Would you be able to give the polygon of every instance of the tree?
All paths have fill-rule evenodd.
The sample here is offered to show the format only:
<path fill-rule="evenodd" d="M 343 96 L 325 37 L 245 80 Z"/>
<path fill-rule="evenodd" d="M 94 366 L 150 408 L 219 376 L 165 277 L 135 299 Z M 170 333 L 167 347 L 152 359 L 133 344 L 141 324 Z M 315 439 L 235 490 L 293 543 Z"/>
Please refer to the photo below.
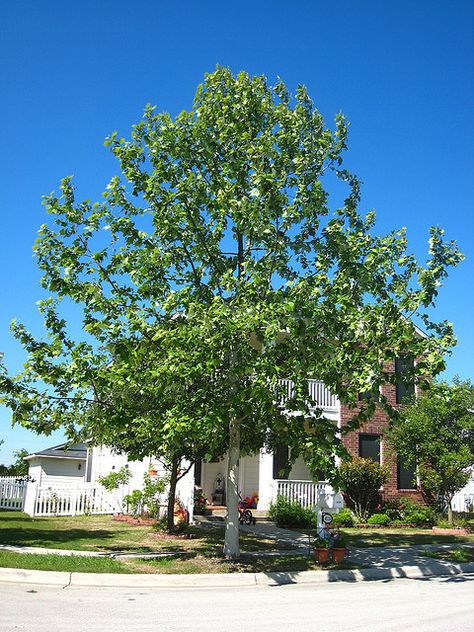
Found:
<path fill-rule="evenodd" d="M 14 380 L 3 377 L 4 401 L 13 408 L 13 420 L 42 432 L 63 425 L 70 436 L 99 434 L 97 419 L 100 415 L 112 439 L 115 430 L 100 411 L 112 401 L 109 384 L 139 383 L 134 356 L 138 347 L 160 356 L 156 368 L 151 361 L 139 378 L 159 388 L 173 384 L 180 400 L 170 414 L 168 395 L 156 413 L 157 433 L 198 436 L 211 452 L 227 447 L 227 515 L 224 550 L 227 557 L 238 557 L 238 502 L 239 456 L 284 442 L 291 446 L 292 459 L 303 454 L 314 470 L 335 471 L 335 456 L 345 454 L 337 427 L 312 408 L 307 391 L 307 378 L 317 376 L 345 403 L 356 403 L 357 393 L 395 378 L 384 371 L 384 362 L 410 352 L 421 359 L 414 370 L 420 375 L 434 375 L 444 367 L 443 355 L 454 344 L 450 323 L 433 324 L 426 314 L 450 265 L 456 265 L 462 257 L 453 242 L 445 242 L 441 228 L 431 228 L 428 262 L 423 267 L 408 252 L 404 229 L 382 236 L 374 233 L 375 214 L 359 215 L 360 181 L 341 166 L 348 133 L 343 114 L 336 116 L 334 131 L 327 127 L 303 86 L 292 98 L 282 81 L 271 87 L 264 78 L 217 67 L 198 88 L 192 108 L 173 118 L 148 106 L 128 141 L 114 133 L 105 141 L 119 161 L 123 178 L 113 177 L 99 202 L 76 201 L 71 177 L 61 181 L 61 197 L 52 194 L 44 200 L 52 221 L 41 227 L 35 249 L 43 286 L 51 296 L 40 303 L 49 338 L 39 341 L 19 323 L 12 330 L 29 354 L 24 373 Z M 70 334 L 59 309 L 72 301 L 81 308 L 85 337 Z M 338 179 L 347 187 L 347 198 L 333 211 L 322 182 Z M 153 431 L 149 414 L 141 434 L 139 414 L 134 417 L 136 444 L 145 446 Z M 376 409 L 374 400 L 368 400 L 344 431 L 353 430 Z M 279 380 L 282 376 L 294 380 L 293 395 L 282 408 Z M 422 319 L 431 337 L 419 336 L 410 316 Z M 380 397 L 380 404 L 391 414 L 390 404 Z"/>
<path fill-rule="evenodd" d="M 468 482 L 474 463 L 474 385 L 469 381 L 463 381 L 456 377 L 452 385 L 445 382 L 434 383 L 428 391 L 422 394 L 403 410 L 400 416 L 395 422 L 389 434 L 389 439 L 397 453 L 406 465 L 415 468 L 423 491 L 429 502 L 440 503 L 448 508 L 448 521 L 453 524 L 452 507 L 452 497 Z"/>
<path fill-rule="evenodd" d="M 0 466 L 0 476 L 27 476 L 28 474 L 29 465 L 25 458 L 30 453 L 25 449 L 21 449 L 13 453 L 14 461 L 11 465 L 7 466 L 2 464 Z M 0 446 L 3 442 L 0 439 Z"/>

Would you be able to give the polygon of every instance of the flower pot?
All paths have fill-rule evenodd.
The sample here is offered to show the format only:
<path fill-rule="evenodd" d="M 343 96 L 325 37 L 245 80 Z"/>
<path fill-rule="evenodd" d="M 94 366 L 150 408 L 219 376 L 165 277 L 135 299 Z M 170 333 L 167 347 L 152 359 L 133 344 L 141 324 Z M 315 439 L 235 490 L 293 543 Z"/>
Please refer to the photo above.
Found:
<path fill-rule="evenodd" d="M 149 475 L 149 476 L 153 477 L 157 476 L 158 473 L 156 469 L 150 469 L 148 473 Z"/>
<path fill-rule="evenodd" d="M 314 552 L 315 559 L 317 563 L 324 563 L 328 562 L 329 556 L 329 549 L 327 548 L 316 548 L 315 547 Z"/>
<path fill-rule="evenodd" d="M 333 561 L 336 563 L 342 563 L 347 552 L 347 548 L 333 548 L 332 551 L 333 557 Z"/>

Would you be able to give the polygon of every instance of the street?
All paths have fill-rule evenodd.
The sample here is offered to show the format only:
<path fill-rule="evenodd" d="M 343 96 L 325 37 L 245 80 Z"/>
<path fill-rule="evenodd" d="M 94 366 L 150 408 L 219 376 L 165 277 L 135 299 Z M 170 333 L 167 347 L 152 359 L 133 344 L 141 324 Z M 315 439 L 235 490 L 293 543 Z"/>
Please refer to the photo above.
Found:
<path fill-rule="evenodd" d="M 251 632 L 307 632 L 317 630 L 334 632 L 375 631 L 460 632 L 474 632 L 474 575 L 415 580 L 405 579 L 352 583 L 341 582 L 315 585 L 288 585 L 268 587 L 171 589 L 167 588 L 143 589 L 103 588 L 62 588 L 30 585 L 0 584 L 2 603 L 0 614 L 0 631 L 7 632 L 26 630 L 30 632 L 130 632 L 135 629 L 141 632 L 207 631 L 231 632 L 244 630 Z"/>

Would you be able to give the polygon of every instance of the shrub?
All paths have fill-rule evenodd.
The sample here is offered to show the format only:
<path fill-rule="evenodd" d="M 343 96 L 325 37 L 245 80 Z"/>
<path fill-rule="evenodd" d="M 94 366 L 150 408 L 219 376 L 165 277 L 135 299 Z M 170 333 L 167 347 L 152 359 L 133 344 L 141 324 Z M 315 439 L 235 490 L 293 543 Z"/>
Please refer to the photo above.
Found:
<path fill-rule="evenodd" d="M 422 527 L 426 526 L 430 526 L 434 524 L 435 518 L 431 509 L 427 507 L 420 506 L 419 508 L 410 512 L 405 514 L 404 519 L 406 523 L 411 524 Z"/>
<path fill-rule="evenodd" d="M 385 514 L 381 513 L 375 513 L 368 518 L 367 523 L 371 525 L 378 525 L 385 526 L 389 525 L 391 521 L 389 516 Z"/>
<path fill-rule="evenodd" d="M 305 509 L 298 501 L 291 501 L 282 496 L 278 496 L 275 502 L 270 505 L 269 512 L 269 517 L 279 526 L 310 528 L 315 528 L 317 525 L 317 518 L 315 513 L 309 509 Z"/>
<path fill-rule="evenodd" d="M 126 503 L 128 513 L 134 516 L 138 516 L 142 515 L 143 511 L 143 492 L 139 490 L 134 490 L 129 494 L 124 497 L 124 503 Z"/>
<path fill-rule="evenodd" d="M 356 457 L 349 461 L 343 462 L 339 469 L 339 474 L 340 486 L 345 495 L 349 505 L 353 510 L 358 521 L 365 522 L 370 514 L 380 503 L 380 489 L 383 484 L 387 482 L 390 476 L 390 472 L 388 466 L 382 466 L 378 463 L 370 459 Z"/>
<path fill-rule="evenodd" d="M 403 507 L 401 499 L 395 499 L 391 500 L 384 501 L 382 506 L 378 512 L 388 516 L 391 522 L 398 521 L 396 520 L 403 522 Z"/>
<path fill-rule="evenodd" d="M 333 514 L 333 525 L 336 527 L 350 527 L 354 526 L 354 517 L 352 511 L 348 508 L 343 508 L 337 514 Z"/>
<path fill-rule="evenodd" d="M 207 504 L 207 497 L 200 488 L 196 488 L 194 492 L 194 514 L 203 514 L 206 512 Z"/>

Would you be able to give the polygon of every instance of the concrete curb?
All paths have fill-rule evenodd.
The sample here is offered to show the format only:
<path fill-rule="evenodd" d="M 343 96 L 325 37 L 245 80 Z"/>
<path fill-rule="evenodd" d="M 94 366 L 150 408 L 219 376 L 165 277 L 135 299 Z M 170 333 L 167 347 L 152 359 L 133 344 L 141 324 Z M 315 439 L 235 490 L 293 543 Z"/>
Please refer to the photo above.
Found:
<path fill-rule="evenodd" d="M 271 586 L 295 584 L 321 584 L 341 581 L 349 583 L 382 580 L 393 580 L 402 578 L 415 579 L 462 575 L 474 572 L 474 562 L 464 564 L 429 564 L 421 566 L 407 566 L 387 568 L 372 568 L 352 570 L 341 570 L 263 573 L 203 574 L 188 575 L 178 574 L 158 575 L 60 572 L 4 568 L 0 569 L 0 583 L 15 583 L 70 587 L 104 587 L 137 588 L 169 587 L 176 588 L 202 587 L 202 588 L 248 586 Z"/>

